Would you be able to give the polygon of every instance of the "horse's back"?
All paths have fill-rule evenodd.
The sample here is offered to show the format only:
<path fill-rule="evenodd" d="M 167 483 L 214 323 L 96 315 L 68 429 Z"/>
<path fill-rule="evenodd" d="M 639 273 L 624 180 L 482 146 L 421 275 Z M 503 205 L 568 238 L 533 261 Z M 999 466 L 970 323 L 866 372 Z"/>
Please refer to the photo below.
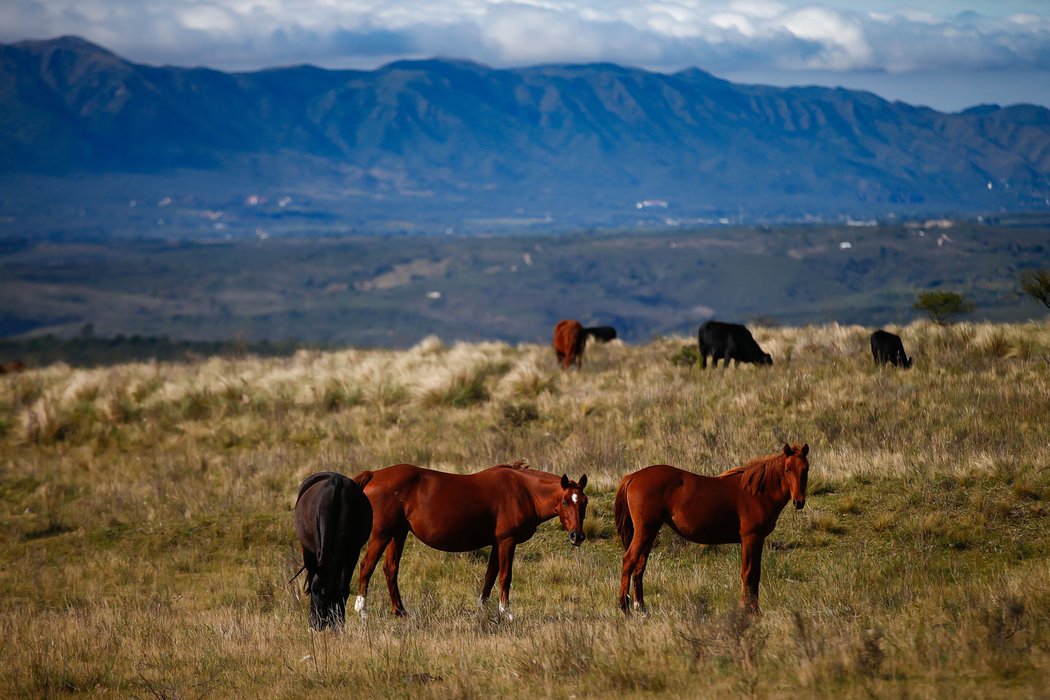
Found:
<path fill-rule="evenodd" d="M 365 487 L 365 492 L 375 507 L 377 526 L 386 531 L 395 531 L 406 526 L 419 539 L 430 547 L 445 551 L 468 551 L 492 544 L 498 514 L 507 484 L 492 473 L 494 469 L 470 475 L 453 474 L 402 463 L 373 472 Z"/>
<path fill-rule="evenodd" d="M 305 549 L 320 555 L 327 546 L 334 546 L 341 550 L 354 547 L 360 548 L 371 531 L 372 507 L 362 488 L 347 476 L 334 472 L 320 472 L 309 476 L 301 485 L 294 513 L 294 523 L 298 538 Z M 326 529 L 330 532 L 326 538 Z"/>
<path fill-rule="evenodd" d="M 301 484 L 298 491 L 297 502 L 302 499 L 304 493 L 320 482 L 335 477 L 348 478 L 343 475 L 336 472 L 326 471 L 324 472 L 319 472 L 309 475 Z"/>
<path fill-rule="evenodd" d="M 624 478 L 628 482 L 626 497 L 632 516 L 653 519 L 658 518 L 684 537 L 692 541 L 709 544 L 739 542 L 739 517 L 737 513 L 739 479 L 705 476 L 662 463 L 644 468 Z"/>

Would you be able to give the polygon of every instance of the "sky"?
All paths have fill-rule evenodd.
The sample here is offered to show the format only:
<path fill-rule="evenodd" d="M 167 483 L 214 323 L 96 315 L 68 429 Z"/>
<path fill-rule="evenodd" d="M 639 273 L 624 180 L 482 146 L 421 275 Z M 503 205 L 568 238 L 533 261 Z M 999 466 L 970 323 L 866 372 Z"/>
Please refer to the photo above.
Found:
<path fill-rule="evenodd" d="M 954 112 L 978 104 L 1034 103 L 1050 107 L 1050 0 L 821 0 L 274 0 L 0 0 L 0 43 L 77 34 L 133 61 L 155 65 L 203 66 L 238 71 L 308 63 L 324 67 L 370 69 L 401 58 L 457 57 L 499 67 L 555 63 L 611 62 L 668 73 L 694 66 L 733 81 L 777 85 L 826 85 L 868 90 L 887 98 Z"/>

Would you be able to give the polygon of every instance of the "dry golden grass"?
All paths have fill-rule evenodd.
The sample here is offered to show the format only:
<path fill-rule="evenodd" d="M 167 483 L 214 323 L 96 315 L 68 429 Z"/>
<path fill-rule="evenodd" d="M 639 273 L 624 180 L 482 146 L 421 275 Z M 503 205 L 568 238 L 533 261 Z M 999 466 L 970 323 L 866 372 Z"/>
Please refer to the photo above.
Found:
<path fill-rule="evenodd" d="M 920 323 L 897 329 L 916 364 L 909 372 L 872 366 L 865 328 L 846 326 L 754 329 L 776 365 L 702 371 L 670 360 L 690 339 L 665 337 L 642 346 L 590 346 L 581 371 L 559 372 L 549 347 L 487 343 L 447 345 L 433 337 L 406 351 L 303 352 L 286 359 L 208 359 L 192 364 L 131 364 L 93 371 L 54 366 L 0 379 L 0 695 L 32 697 L 84 693 L 123 697 L 356 695 L 401 697 L 800 696 L 1032 697 L 1050 682 L 1050 522 L 1050 327 L 1046 324 L 936 326 Z M 404 461 L 462 473 L 520 457 L 551 471 L 590 475 L 586 545 L 572 549 L 554 521 L 517 550 L 511 622 L 476 607 L 485 553 L 444 554 L 410 540 L 400 575 L 409 619 L 390 618 L 380 573 L 373 581 L 368 624 L 352 620 L 342 633 L 311 633 L 306 622 L 306 602 L 287 578 L 299 567 L 290 516 L 299 479 L 321 468 L 350 473 Z M 810 495 L 804 512 L 785 512 L 765 551 L 761 619 L 738 614 L 739 548 L 699 547 L 662 533 L 646 574 L 651 617 L 622 620 L 615 606 L 621 551 L 612 523 L 612 495 L 623 474 L 655 462 L 715 473 L 791 440 L 812 445 Z"/>

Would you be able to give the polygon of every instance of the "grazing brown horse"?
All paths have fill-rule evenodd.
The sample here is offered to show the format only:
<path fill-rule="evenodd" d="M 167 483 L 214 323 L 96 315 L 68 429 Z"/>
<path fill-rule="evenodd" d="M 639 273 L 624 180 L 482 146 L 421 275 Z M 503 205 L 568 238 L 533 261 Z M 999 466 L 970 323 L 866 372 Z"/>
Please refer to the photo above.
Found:
<path fill-rule="evenodd" d="M 301 484 L 294 512 L 295 529 L 303 551 L 304 567 L 307 572 L 304 589 L 311 595 L 310 625 L 315 629 L 322 630 L 328 627 L 338 627 L 345 621 L 345 605 L 361 548 L 368 539 L 372 522 L 372 508 L 361 487 L 346 476 L 332 472 L 319 472 L 308 477 Z"/>
<path fill-rule="evenodd" d="M 689 541 L 706 544 L 741 543 L 742 605 L 757 613 L 762 548 L 766 537 L 773 531 L 780 513 L 790 498 L 797 509 L 804 508 L 808 475 L 808 445 L 785 445 L 780 453 L 754 459 L 742 466 L 731 469 L 716 477 L 702 476 L 667 465 L 649 466 L 624 477 L 615 496 L 614 510 L 616 528 L 626 551 L 623 560 L 619 604 L 624 613 L 628 612 L 630 583 L 633 575 L 636 598 L 633 606 L 644 613 L 643 577 L 648 557 L 659 530 L 664 523 Z"/>
<path fill-rule="evenodd" d="M 384 550 L 386 554 L 384 570 L 394 615 L 406 615 L 397 582 L 400 557 L 409 531 L 429 547 L 450 552 L 465 552 L 492 545 L 480 599 L 482 605 L 488 599 L 498 572 L 500 580 L 500 613 L 509 616 L 509 596 L 515 547 L 532 537 L 540 523 L 557 516 L 568 533 L 570 542 L 578 547 L 584 540 L 583 525 L 588 497 L 582 492 L 588 480 L 585 474 L 577 483 L 566 477 L 528 468 L 523 460 L 510 465 L 498 465 L 474 474 L 464 475 L 441 472 L 406 464 L 361 473 L 353 479 L 363 487 L 374 509 L 371 539 L 362 563 L 355 609 L 363 618 L 369 580 Z"/>
<path fill-rule="evenodd" d="M 572 364 L 582 367 L 582 356 L 587 336 L 580 322 L 573 320 L 562 320 L 556 325 L 553 336 L 553 346 L 556 353 L 557 359 L 563 370 L 567 370 Z"/>

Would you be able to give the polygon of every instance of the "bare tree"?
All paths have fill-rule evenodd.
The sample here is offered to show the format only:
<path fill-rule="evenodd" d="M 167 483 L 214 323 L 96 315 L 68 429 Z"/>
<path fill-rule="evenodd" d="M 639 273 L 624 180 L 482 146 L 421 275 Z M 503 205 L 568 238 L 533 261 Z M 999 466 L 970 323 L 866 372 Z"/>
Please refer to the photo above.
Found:
<path fill-rule="evenodd" d="M 1022 292 L 1039 302 L 1050 308 L 1050 270 L 1042 269 L 1038 270 L 1033 270 L 1022 273 L 1020 280 Z"/>

